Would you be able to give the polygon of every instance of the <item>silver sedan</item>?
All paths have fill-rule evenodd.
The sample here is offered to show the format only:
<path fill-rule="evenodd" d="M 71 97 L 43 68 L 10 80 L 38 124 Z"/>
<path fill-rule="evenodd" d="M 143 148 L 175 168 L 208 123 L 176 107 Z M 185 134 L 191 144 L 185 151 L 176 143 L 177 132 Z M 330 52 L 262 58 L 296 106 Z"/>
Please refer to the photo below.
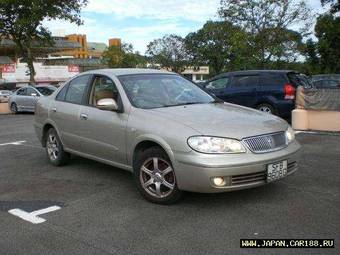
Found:
<path fill-rule="evenodd" d="M 56 89 L 56 87 L 48 85 L 47 86 L 39 85 L 34 87 L 30 86 L 26 86 L 21 88 L 17 90 L 11 95 L 10 96 L 8 101 L 9 107 L 13 113 L 24 112 L 34 112 L 36 103 L 39 98 L 42 97 L 51 95 Z"/>
<path fill-rule="evenodd" d="M 141 194 L 151 202 L 167 204 L 176 202 L 185 191 L 214 193 L 230 191 L 254 187 L 279 180 L 295 172 L 298 167 L 298 152 L 300 145 L 295 139 L 293 130 L 285 121 L 275 116 L 266 114 L 256 110 L 223 102 L 204 91 L 194 84 L 174 73 L 143 69 L 105 69 L 83 73 L 68 81 L 51 96 L 40 98 L 37 104 L 35 119 L 35 129 L 51 163 L 57 166 L 65 164 L 73 153 L 78 155 L 124 169 L 133 173 L 135 182 Z"/>

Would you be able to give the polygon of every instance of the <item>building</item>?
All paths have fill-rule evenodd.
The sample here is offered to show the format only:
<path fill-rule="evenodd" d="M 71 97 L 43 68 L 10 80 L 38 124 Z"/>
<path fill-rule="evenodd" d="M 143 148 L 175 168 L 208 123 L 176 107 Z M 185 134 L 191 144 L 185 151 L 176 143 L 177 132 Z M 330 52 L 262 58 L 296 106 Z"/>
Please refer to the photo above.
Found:
<path fill-rule="evenodd" d="M 195 67 L 187 67 L 182 73 L 182 75 L 194 81 L 201 81 L 206 80 L 206 79 L 209 74 L 209 66 L 199 66 Z"/>
<path fill-rule="evenodd" d="M 65 37 L 68 41 L 78 43 L 81 47 L 77 49 L 75 49 L 68 51 L 57 52 L 52 55 L 55 56 L 67 56 L 75 58 L 79 58 L 83 59 L 90 58 L 101 58 L 101 57 L 103 53 L 108 47 L 105 43 L 93 42 L 87 42 L 87 38 L 86 35 L 80 34 L 69 34 L 71 35 L 66 35 Z M 117 38 L 113 38 L 109 39 L 109 46 L 118 46 L 118 48 L 121 44 L 121 39 Z"/>

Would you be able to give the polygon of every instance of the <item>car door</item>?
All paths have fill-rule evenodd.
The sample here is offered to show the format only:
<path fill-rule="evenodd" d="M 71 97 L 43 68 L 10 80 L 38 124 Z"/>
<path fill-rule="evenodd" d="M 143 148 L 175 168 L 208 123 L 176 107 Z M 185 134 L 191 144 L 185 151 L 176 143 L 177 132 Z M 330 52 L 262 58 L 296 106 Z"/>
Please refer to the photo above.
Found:
<path fill-rule="evenodd" d="M 40 96 L 40 94 L 36 89 L 29 87 L 27 87 L 26 96 L 25 95 L 24 100 L 25 110 L 30 111 L 34 111 L 35 107 L 35 105 L 37 101 Z"/>
<path fill-rule="evenodd" d="M 18 109 L 23 110 L 25 110 L 25 104 L 24 106 L 25 98 L 27 95 L 27 88 L 22 88 L 17 91 L 13 101 L 17 105 Z"/>
<path fill-rule="evenodd" d="M 82 152 L 100 159 L 106 160 L 120 164 L 126 164 L 126 127 L 128 118 L 128 114 L 122 111 L 117 112 L 97 109 L 96 105 L 99 99 L 112 98 L 119 104 L 122 110 L 120 96 L 115 83 L 111 78 L 101 75 L 96 75 L 93 80 L 90 92 L 88 98 L 88 104 L 80 108 L 81 123 L 79 131 L 81 138 L 81 144 Z"/>
<path fill-rule="evenodd" d="M 231 79 L 228 77 L 222 77 L 217 79 L 216 79 L 209 82 L 208 83 L 205 87 L 205 89 L 212 93 L 219 98 L 225 101 L 228 101 L 226 100 L 228 97 L 228 88 L 230 85 L 229 80 Z"/>
<path fill-rule="evenodd" d="M 237 75 L 233 76 L 229 90 L 226 100 L 227 101 L 232 103 L 250 107 L 254 107 L 255 106 L 257 102 L 258 82 L 259 78 L 257 74 L 254 74 L 250 75 Z"/>
<path fill-rule="evenodd" d="M 65 85 L 58 94 L 55 99 L 51 104 L 49 109 L 50 117 L 55 124 L 58 130 L 61 139 L 66 149 L 73 150 L 81 153 L 81 137 L 79 131 L 84 123 L 80 118 L 80 113 L 81 105 L 85 102 L 88 90 L 89 83 L 92 75 L 87 74 L 85 75 L 78 76 Z"/>

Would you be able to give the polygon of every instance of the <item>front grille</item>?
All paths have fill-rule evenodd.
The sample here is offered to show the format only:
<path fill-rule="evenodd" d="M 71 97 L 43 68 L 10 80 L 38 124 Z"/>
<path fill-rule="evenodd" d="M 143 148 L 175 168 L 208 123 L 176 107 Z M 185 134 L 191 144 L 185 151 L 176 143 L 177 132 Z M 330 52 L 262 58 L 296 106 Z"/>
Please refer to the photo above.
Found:
<path fill-rule="evenodd" d="M 231 177 L 231 184 L 232 186 L 237 185 L 241 185 L 250 184 L 258 182 L 261 182 L 266 180 L 266 171 L 260 171 L 262 172 L 251 173 L 249 174 L 235 175 Z"/>
<path fill-rule="evenodd" d="M 261 153 L 275 151 L 287 146 L 286 135 L 285 137 L 285 132 L 281 132 L 277 133 L 251 137 L 243 139 L 243 141 L 252 152 L 257 153 Z"/>

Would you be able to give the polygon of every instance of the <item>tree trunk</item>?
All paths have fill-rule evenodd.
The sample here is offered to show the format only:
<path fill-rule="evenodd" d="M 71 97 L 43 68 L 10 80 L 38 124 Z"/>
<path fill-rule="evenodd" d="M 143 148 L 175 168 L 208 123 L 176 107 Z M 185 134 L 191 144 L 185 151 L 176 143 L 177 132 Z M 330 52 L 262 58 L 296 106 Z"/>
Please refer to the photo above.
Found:
<path fill-rule="evenodd" d="M 36 73 L 35 72 L 34 66 L 33 63 L 34 58 L 33 57 L 30 46 L 28 46 L 26 50 L 27 52 L 27 66 L 29 70 L 29 74 L 30 78 L 29 80 L 29 84 L 33 86 L 36 85 L 35 78 L 34 78 Z"/>

